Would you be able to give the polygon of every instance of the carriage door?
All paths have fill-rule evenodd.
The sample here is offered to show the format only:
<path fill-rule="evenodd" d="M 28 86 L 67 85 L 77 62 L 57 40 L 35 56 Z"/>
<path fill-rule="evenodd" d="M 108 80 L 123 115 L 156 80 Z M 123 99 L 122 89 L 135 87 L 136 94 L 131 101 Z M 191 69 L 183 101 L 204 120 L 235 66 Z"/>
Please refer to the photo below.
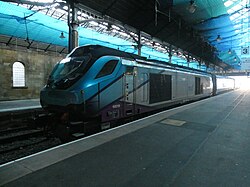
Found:
<path fill-rule="evenodd" d="M 134 114 L 135 108 L 135 96 L 134 89 L 135 85 L 134 76 L 134 67 L 129 67 L 128 65 L 126 72 L 124 76 L 124 116 L 130 116 Z"/>

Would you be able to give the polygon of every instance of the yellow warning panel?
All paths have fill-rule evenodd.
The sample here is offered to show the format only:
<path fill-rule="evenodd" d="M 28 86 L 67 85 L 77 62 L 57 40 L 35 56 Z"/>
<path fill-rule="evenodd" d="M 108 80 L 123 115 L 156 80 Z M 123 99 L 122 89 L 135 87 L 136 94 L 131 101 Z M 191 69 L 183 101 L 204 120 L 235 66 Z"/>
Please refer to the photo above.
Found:
<path fill-rule="evenodd" d="M 183 121 L 171 119 L 166 119 L 160 122 L 167 125 L 180 126 L 181 126 L 187 122 L 185 121 Z"/>

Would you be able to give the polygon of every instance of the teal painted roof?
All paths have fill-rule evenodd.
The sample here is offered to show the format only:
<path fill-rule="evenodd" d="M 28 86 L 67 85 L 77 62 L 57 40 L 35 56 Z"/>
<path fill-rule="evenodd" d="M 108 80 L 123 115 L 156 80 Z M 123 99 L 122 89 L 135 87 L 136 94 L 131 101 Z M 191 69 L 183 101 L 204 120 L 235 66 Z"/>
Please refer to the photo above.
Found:
<path fill-rule="evenodd" d="M 56 45 L 67 47 L 68 43 L 68 27 L 66 21 L 59 20 L 36 11 L 26 9 L 26 8 L 12 4 L 0 1 L 0 34 L 3 35 L 26 39 L 27 42 L 36 41 Z M 120 38 L 111 36 L 104 34 L 99 33 L 96 31 L 86 28 L 80 27 L 78 28 L 79 36 L 79 45 L 92 44 L 97 44 L 113 48 L 132 53 L 137 53 L 134 47 L 137 44 Z M 148 58 L 161 60 L 165 61 L 169 61 L 168 53 L 161 53 L 149 47 L 143 46 L 142 49 L 142 55 Z M 172 58 L 172 63 L 179 64 L 187 66 L 187 60 L 174 56 Z M 198 68 L 198 62 L 193 61 L 188 64 L 194 68 Z M 65 38 L 58 38 L 63 31 Z M 204 70 L 206 68 L 203 64 L 200 68 Z"/>

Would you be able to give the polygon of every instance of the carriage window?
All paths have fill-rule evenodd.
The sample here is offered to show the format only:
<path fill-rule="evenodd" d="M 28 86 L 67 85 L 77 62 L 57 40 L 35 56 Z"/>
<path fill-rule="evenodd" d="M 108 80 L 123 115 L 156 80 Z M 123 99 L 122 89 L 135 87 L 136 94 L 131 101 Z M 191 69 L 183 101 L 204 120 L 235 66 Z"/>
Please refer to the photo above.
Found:
<path fill-rule="evenodd" d="M 13 81 L 13 87 L 25 87 L 25 69 L 24 64 L 23 64 L 20 62 L 15 62 L 13 65 L 12 69 Z"/>
<path fill-rule="evenodd" d="M 95 78 L 99 78 L 104 76 L 112 74 L 118 62 L 118 60 L 111 60 L 107 62 L 100 71 Z"/>

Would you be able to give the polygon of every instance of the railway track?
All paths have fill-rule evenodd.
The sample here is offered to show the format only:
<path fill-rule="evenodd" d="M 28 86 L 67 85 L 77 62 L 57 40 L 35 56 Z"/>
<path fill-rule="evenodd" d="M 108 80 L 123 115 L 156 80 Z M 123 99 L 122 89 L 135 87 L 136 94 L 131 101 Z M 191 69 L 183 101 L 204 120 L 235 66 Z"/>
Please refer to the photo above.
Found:
<path fill-rule="evenodd" d="M 37 152 L 42 151 L 57 145 L 61 144 L 61 141 L 57 138 L 50 136 L 49 135 L 47 131 L 45 131 L 44 127 L 40 126 L 37 126 L 33 120 L 31 119 L 28 120 L 24 119 L 26 120 L 21 120 L 18 122 L 15 121 L 14 123 L 5 124 L 5 128 L 1 129 L 0 132 L 0 164 L 3 164 L 10 161 L 15 160 L 19 158 L 33 154 Z"/>
<path fill-rule="evenodd" d="M 3 144 L 10 143 L 14 141 L 19 141 L 34 137 L 38 136 L 43 134 L 43 129 L 28 129 L 28 127 L 24 127 L 22 128 L 18 128 L 5 130 L 4 132 L 0 132 L 0 142 Z"/>

